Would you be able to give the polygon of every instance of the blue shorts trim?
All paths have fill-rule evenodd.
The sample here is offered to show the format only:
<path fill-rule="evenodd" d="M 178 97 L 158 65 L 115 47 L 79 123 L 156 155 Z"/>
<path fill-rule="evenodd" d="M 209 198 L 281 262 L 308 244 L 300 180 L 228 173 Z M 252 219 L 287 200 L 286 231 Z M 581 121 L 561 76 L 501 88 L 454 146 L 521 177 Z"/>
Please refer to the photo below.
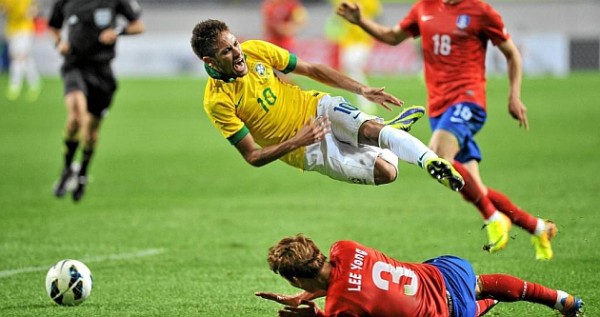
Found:
<path fill-rule="evenodd" d="M 480 150 L 473 137 L 482 129 L 488 115 L 482 107 L 474 103 L 463 102 L 454 105 L 447 109 L 444 113 L 437 117 L 429 119 L 432 132 L 439 129 L 445 130 L 453 134 L 458 140 L 460 149 L 455 158 L 456 161 L 463 163 L 473 160 L 482 161 L 482 156 Z"/>
<path fill-rule="evenodd" d="M 451 295 L 453 302 L 453 313 L 451 317 L 474 317 L 477 313 L 475 289 L 476 287 L 476 276 L 470 263 L 462 258 L 446 255 L 423 262 L 434 266 L 440 270 L 446 284 L 446 289 Z"/>

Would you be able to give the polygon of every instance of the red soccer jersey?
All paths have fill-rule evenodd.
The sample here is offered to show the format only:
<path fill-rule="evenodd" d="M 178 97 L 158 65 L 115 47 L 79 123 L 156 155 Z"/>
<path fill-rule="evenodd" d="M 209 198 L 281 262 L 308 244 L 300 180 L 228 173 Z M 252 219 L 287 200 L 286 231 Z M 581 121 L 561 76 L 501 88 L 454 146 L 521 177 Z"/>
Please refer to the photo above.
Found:
<path fill-rule="evenodd" d="M 441 0 L 420 0 L 411 9 L 407 16 L 399 23 L 400 27 L 414 37 L 420 36 L 422 40 L 422 47 L 425 69 L 425 77 L 428 93 L 428 111 L 430 117 L 436 117 L 444 112 L 450 106 L 459 102 L 473 102 L 486 108 L 485 81 L 485 61 L 486 49 L 488 40 L 497 45 L 507 40 L 509 35 L 506 31 L 500 14 L 488 4 L 478 0 L 464 0 L 454 5 L 446 4 Z"/>
<path fill-rule="evenodd" d="M 325 303 L 325 316 L 398 317 L 447 317 L 449 313 L 446 301 L 446 287 L 440 271 L 432 265 L 399 262 L 374 249 L 363 246 L 353 241 L 340 241 L 332 245 L 330 252 L 330 261 L 333 267 L 330 278 Z"/>

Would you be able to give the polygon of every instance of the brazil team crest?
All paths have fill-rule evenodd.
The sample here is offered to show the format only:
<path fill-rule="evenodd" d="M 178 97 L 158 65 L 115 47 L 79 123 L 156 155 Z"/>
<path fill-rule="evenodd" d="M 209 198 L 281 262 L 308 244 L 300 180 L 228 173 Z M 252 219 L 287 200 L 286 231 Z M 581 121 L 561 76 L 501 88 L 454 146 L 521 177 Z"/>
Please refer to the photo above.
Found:
<path fill-rule="evenodd" d="M 467 28 L 470 22 L 470 18 L 468 15 L 462 14 L 457 17 L 456 24 L 459 29 L 463 29 Z"/>
<path fill-rule="evenodd" d="M 259 64 L 258 62 L 254 68 L 254 70 L 259 76 L 264 77 L 266 73 L 266 68 L 263 64 L 259 62 Z"/>

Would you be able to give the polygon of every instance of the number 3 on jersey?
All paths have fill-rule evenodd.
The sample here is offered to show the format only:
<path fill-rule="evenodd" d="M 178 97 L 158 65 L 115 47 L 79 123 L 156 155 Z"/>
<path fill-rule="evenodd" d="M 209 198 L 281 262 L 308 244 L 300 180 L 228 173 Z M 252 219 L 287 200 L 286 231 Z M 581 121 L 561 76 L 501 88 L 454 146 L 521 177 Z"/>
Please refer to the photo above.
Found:
<path fill-rule="evenodd" d="M 415 272 L 407 268 L 400 266 L 396 267 L 388 263 L 379 261 L 374 264 L 372 271 L 372 278 L 376 287 L 383 290 L 389 290 L 390 282 L 396 284 L 403 286 L 405 295 L 412 296 L 416 294 L 419 286 L 418 278 L 415 273 Z"/>
<path fill-rule="evenodd" d="M 441 34 L 435 34 L 432 38 L 434 45 L 434 54 L 437 55 L 442 55 L 446 56 L 450 55 L 451 51 L 451 38 L 449 35 L 445 34 L 439 35 Z"/>
<path fill-rule="evenodd" d="M 274 105 L 277 99 L 277 97 L 273 92 L 269 86 L 262 91 L 263 98 L 257 98 L 257 102 L 258 102 L 265 112 L 268 112 L 270 107 Z"/>

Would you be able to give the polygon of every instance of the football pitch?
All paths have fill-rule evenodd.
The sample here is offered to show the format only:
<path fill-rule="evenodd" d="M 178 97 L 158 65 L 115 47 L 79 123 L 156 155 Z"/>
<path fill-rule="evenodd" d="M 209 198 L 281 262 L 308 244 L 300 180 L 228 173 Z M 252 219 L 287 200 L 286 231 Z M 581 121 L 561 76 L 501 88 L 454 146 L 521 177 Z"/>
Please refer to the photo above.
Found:
<path fill-rule="evenodd" d="M 52 194 L 52 187 L 60 173 L 65 110 L 62 101 L 62 84 L 58 78 L 46 78 L 44 90 L 38 102 L 8 102 L 0 95 L 0 316 L 276 316 L 279 305 L 254 297 L 256 291 L 294 293 L 298 291 L 270 271 L 266 262 L 267 249 L 282 237 L 302 233 L 312 237 L 327 255 L 329 244 L 342 239 L 353 239 L 405 261 L 422 261 L 443 254 L 453 254 L 470 259 L 477 273 L 506 273 L 566 291 L 585 299 L 587 316 L 600 316 L 599 262 L 600 144 L 600 73 L 584 73 L 562 78 L 524 78 L 522 97 L 528 109 L 530 131 L 525 131 L 508 115 L 506 78 L 490 78 L 488 82 L 488 122 L 478 138 L 484 157 L 480 170 L 486 184 L 507 193 L 517 204 L 529 212 L 555 221 L 560 229 L 553 243 L 556 258 L 547 262 L 535 261 L 529 234 L 514 226 L 507 249 L 491 255 L 481 251 L 487 237 L 479 213 L 459 196 L 434 181 L 417 167 L 401 162 L 398 181 L 389 185 L 370 187 L 340 183 L 314 173 L 303 173 L 278 162 L 259 168 L 250 167 L 207 120 L 201 105 L 205 81 L 192 77 L 151 79 L 122 78 L 112 109 L 103 124 L 97 151 L 90 169 L 90 182 L 82 202 L 74 203 L 69 196 L 57 200 Z M 90 298 L 79 307 L 62 307 L 54 304 L 46 294 L 44 282 L 48 267 L 65 257 L 85 262 L 93 273 L 94 283 Z M 419 78 L 376 77 L 371 84 L 385 87 L 408 104 L 425 104 L 425 87 Z M 556 316 L 555 312 L 543 306 L 520 302 L 498 304 L 488 316 Z M 426 143 L 430 134 L 425 118 L 411 132 Z M 301 80 L 302 87 L 324 89 L 320 85 Z M 390 119 L 394 114 L 381 110 L 380 115 Z M 2 93 L 8 78 L 0 77 Z"/>

